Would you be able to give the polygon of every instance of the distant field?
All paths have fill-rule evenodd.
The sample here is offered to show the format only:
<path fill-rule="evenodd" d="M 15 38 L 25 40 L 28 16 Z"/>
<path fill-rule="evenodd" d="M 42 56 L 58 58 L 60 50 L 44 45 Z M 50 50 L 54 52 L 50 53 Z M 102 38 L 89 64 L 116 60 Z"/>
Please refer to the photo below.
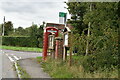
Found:
<path fill-rule="evenodd" d="M 42 48 L 38 48 L 26 47 L 20 47 L 8 46 L 2 46 L 2 49 L 14 50 L 21 51 L 31 51 L 38 52 L 42 52 Z"/>

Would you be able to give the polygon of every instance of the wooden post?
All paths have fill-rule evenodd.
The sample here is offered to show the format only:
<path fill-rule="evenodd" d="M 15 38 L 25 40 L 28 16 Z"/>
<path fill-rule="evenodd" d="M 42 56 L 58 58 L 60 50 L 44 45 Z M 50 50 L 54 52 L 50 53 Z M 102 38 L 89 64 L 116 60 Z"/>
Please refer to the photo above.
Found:
<path fill-rule="evenodd" d="M 55 59 L 60 58 L 58 59 L 62 59 L 63 55 L 62 57 L 63 53 L 63 39 L 60 37 L 56 37 L 55 40 L 56 40 L 55 53 Z"/>
<path fill-rule="evenodd" d="M 63 49 L 63 62 L 65 59 L 65 53 L 66 55 L 65 46 Z"/>
<path fill-rule="evenodd" d="M 64 62 L 67 58 L 67 48 L 64 46 L 63 58 Z"/>
<path fill-rule="evenodd" d="M 55 44 L 56 42 L 55 51 L 55 59 L 59 58 L 58 57 L 58 47 L 59 41 L 57 39 L 56 41 Z"/>
<path fill-rule="evenodd" d="M 70 41 L 69 45 L 70 49 L 69 62 L 69 66 L 73 65 L 72 64 L 72 35 L 73 34 L 69 33 L 69 37 Z"/>

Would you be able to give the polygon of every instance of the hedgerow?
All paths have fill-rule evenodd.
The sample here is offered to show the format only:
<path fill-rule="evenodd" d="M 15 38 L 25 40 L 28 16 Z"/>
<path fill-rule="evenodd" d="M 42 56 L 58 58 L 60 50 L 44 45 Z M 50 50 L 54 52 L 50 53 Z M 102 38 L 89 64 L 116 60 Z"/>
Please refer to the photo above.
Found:
<path fill-rule="evenodd" d="M 2 37 L 2 45 L 10 46 L 14 46 L 25 47 L 42 47 L 42 39 L 38 39 L 35 37 L 26 37 L 28 36 L 24 37 L 13 37 L 6 36 Z M 40 40 L 40 41 L 39 42 L 39 40 Z"/>

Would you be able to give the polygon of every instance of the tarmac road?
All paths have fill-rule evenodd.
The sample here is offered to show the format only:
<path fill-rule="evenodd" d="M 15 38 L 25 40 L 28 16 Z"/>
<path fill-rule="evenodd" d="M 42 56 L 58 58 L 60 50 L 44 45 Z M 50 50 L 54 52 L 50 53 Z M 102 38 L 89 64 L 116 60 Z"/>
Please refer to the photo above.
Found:
<path fill-rule="evenodd" d="M 0 80 L 1 80 L 2 76 L 2 50 L 0 50 Z"/>
<path fill-rule="evenodd" d="M 0 56 L 2 56 L 2 64 L 1 63 L 0 66 L 2 65 L 2 74 L 2 78 L 17 78 L 17 76 L 16 72 L 13 68 L 13 62 L 17 60 L 18 58 L 19 60 L 22 59 L 33 58 L 38 56 L 42 56 L 42 53 L 32 52 L 17 51 L 10 50 L 2 50 L 2 55 L 0 52 Z M 1 72 L 0 74 L 1 76 Z"/>

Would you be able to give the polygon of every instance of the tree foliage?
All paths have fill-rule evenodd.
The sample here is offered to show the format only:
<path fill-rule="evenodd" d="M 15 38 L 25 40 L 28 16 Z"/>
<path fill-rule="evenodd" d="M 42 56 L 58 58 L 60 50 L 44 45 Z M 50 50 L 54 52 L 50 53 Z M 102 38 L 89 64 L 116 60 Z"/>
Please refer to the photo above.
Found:
<path fill-rule="evenodd" d="M 13 23 L 10 21 L 6 22 L 4 24 L 4 35 L 7 36 L 11 33 L 9 32 L 13 32 Z M 1 24 L 1 30 L 3 33 L 3 24 Z"/>
<path fill-rule="evenodd" d="M 67 21 L 69 22 L 67 23 L 71 23 L 74 27 L 76 30 L 75 32 L 78 31 L 76 32 L 81 34 L 82 32 L 87 26 L 83 21 L 83 17 L 86 11 L 86 7 L 87 3 L 75 2 L 69 2 L 71 3 L 66 3 L 68 7 L 69 8 L 67 8 L 69 12 L 71 15 L 71 19 Z M 84 5 L 84 6 L 83 7 L 83 5 Z"/>
<path fill-rule="evenodd" d="M 24 29 L 24 28 L 20 26 L 17 28 L 13 28 L 13 25 L 11 21 L 7 21 L 9 22 L 5 22 L 5 36 L 11 37 L 15 38 L 13 37 L 21 37 L 19 38 L 24 37 L 22 38 L 26 37 L 30 37 L 31 38 L 27 38 L 33 40 L 34 44 L 33 46 L 36 45 L 36 47 L 42 47 L 43 41 L 43 28 L 45 24 L 45 22 L 42 22 L 44 23 L 39 26 L 35 24 L 34 24 L 31 26 Z M 2 23 L 0 26 L 1 30 L 4 30 L 3 29 L 3 25 Z M 2 34 L 2 32 L 4 31 L 1 31 L 1 36 Z M 10 38 L 5 38 L 8 39 Z M 25 40 L 27 41 L 27 39 Z M 8 43 L 10 43 L 9 41 Z"/>
<path fill-rule="evenodd" d="M 73 38 L 74 40 L 72 48 L 77 48 L 77 55 L 84 55 L 86 52 L 86 47 L 87 39 L 89 42 L 89 55 L 82 60 L 83 65 L 86 70 L 91 70 L 99 68 L 108 67 L 106 68 L 111 68 L 111 66 L 115 66 L 114 67 L 118 65 L 118 29 L 120 25 L 120 18 L 119 20 L 120 15 L 119 10 L 120 12 L 120 2 L 95 2 L 89 3 L 91 2 L 86 3 L 80 2 L 69 2 L 67 3 L 68 7 L 69 8 L 67 8 L 70 14 L 72 15 L 70 20 L 68 20 L 68 23 L 70 23 L 74 26 L 74 30 L 72 31 L 74 35 Z M 89 21 L 91 23 L 90 28 L 90 35 L 88 38 L 87 33 Z M 90 8 L 90 4 L 91 6 L 91 11 Z"/>

